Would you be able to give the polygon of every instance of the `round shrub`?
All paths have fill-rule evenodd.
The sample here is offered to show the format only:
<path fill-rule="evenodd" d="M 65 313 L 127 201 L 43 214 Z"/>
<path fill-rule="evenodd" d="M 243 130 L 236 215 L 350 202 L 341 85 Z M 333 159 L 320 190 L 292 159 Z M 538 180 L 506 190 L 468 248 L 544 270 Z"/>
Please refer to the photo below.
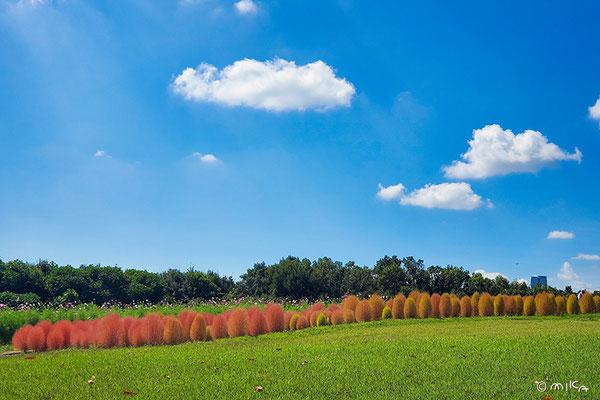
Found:
<path fill-rule="evenodd" d="M 527 316 L 531 316 L 535 315 L 536 311 L 536 306 L 534 298 L 531 296 L 527 296 L 524 301 L 523 310 L 523 315 Z"/>
<path fill-rule="evenodd" d="M 141 327 L 141 319 L 136 319 L 129 328 L 128 333 L 128 341 L 131 347 L 138 347 L 145 345 L 142 332 Z M 80 345 L 81 348 L 81 342 Z"/>
<path fill-rule="evenodd" d="M 409 293 L 408 298 L 412 298 L 415 303 L 416 304 L 417 304 L 418 298 L 420 294 L 420 292 L 416 290 L 414 290 Z"/>
<path fill-rule="evenodd" d="M 29 332 L 27 336 L 27 349 L 36 351 L 37 352 L 44 351 L 46 347 L 46 335 L 44 331 L 41 327 L 36 325 Z"/>
<path fill-rule="evenodd" d="M 571 294 L 568 298 L 566 308 L 567 306 L 567 310 L 568 314 L 579 314 L 580 310 L 579 303 L 576 295 L 575 294 Z"/>
<path fill-rule="evenodd" d="M 513 297 L 515 305 L 515 310 L 514 315 L 521 316 L 519 315 L 523 315 L 523 307 L 524 303 L 523 298 L 519 295 L 518 295 L 513 296 Z"/>
<path fill-rule="evenodd" d="M 55 323 L 52 327 L 46 338 L 47 342 L 47 347 L 50 349 L 60 349 L 67 348 L 70 343 L 70 336 L 72 325 L 70 321 L 66 320 L 60 320 Z"/>
<path fill-rule="evenodd" d="M 432 317 L 435 318 L 439 318 L 440 316 L 439 306 L 440 302 L 440 296 L 438 293 L 434 293 L 431 295 L 432 311 Z"/>
<path fill-rule="evenodd" d="M 211 326 L 207 326 L 206 331 L 205 337 L 205 341 L 212 341 L 214 339 L 212 334 L 211 331 Z"/>
<path fill-rule="evenodd" d="M 600 296 L 597 295 L 593 297 L 594 302 L 595 306 L 595 311 L 596 313 L 600 313 Z"/>
<path fill-rule="evenodd" d="M 393 307 L 393 303 L 394 299 L 392 298 L 391 298 L 386 302 L 386 306 L 390 308 L 390 311 Z"/>
<path fill-rule="evenodd" d="M 265 316 L 261 309 L 256 312 L 256 311 L 249 315 L 248 328 L 249 334 L 252 336 L 256 336 L 264 334 L 267 332 L 267 325 Z"/>
<path fill-rule="evenodd" d="M 206 323 L 204 318 L 202 314 L 197 313 L 194 318 L 190 327 L 190 339 L 193 341 L 204 341 L 206 338 Z"/>
<path fill-rule="evenodd" d="M 315 327 L 317 326 L 317 322 L 318 316 L 320 312 L 318 311 L 313 311 L 310 316 L 309 322 L 311 327 Z"/>
<path fill-rule="evenodd" d="M 353 311 L 350 309 L 344 309 L 343 312 L 344 322 L 347 323 L 347 324 L 356 322 L 355 315 L 354 311 Z"/>
<path fill-rule="evenodd" d="M 417 316 L 417 312 L 416 305 L 413 299 L 413 298 L 408 297 L 410 298 L 407 298 L 404 304 L 404 318 L 416 318 Z"/>
<path fill-rule="evenodd" d="M 179 319 L 177 319 L 171 316 L 167 316 L 163 332 L 163 341 L 165 344 L 172 345 L 183 343 L 185 339 L 184 329 Z"/>
<path fill-rule="evenodd" d="M 447 293 L 443 293 L 440 298 L 439 307 L 439 314 L 440 318 L 446 318 L 450 316 L 452 311 L 452 307 L 450 295 Z"/>
<path fill-rule="evenodd" d="M 15 350 L 24 351 L 28 350 L 27 342 L 28 336 L 33 327 L 32 325 L 28 324 L 16 330 L 12 337 L 12 345 Z"/>
<path fill-rule="evenodd" d="M 384 307 L 385 307 L 385 304 L 383 300 L 379 295 L 375 294 L 372 294 L 369 299 L 369 303 L 371 307 L 372 316 L 372 320 L 380 320 L 382 316 L 382 312 Z"/>
<path fill-rule="evenodd" d="M 121 334 L 123 328 L 121 319 L 119 315 L 115 313 L 113 313 L 106 316 L 99 321 L 96 336 L 97 340 L 96 341 L 97 346 L 105 348 L 109 348 L 114 347 L 118 345 L 120 340 Z"/>
<path fill-rule="evenodd" d="M 284 330 L 290 330 L 290 322 L 292 317 L 295 313 L 294 311 L 284 311 Z"/>
<path fill-rule="evenodd" d="M 579 300 L 580 312 L 583 314 L 587 314 L 594 313 L 595 311 L 595 306 L 594 302 L 593 297 L 590 293 L 586 291 L 583 294 Z"/>
<path fill-rule="evenodd" d="M 274 303 L 269 303 L 265 308 L 265 316 L 267 324 L 267 328 L 269 332 L 279 332 L 284 331 L 285 325 L 284 313 L 283 309 L 280 304 Z M 323 307 L 321 303 L 321 310 Z"/>
<path fill-rule="evenodd" d="M 470 317 L 472 312 L 471 305 L 471 299 L 467 296 L 463 296 L 460 301 L 460 308 L 461 312 L 460 313 L 461 317 Z"/>
<path fill-rule="evenodd" d="M 317 318 L 317 326 L 319 327 L 328 325 L 327 319 L 323 312 L 320 312 Z"/>
<path fill-rule="evenodd" d="M 338 309 L 333 312 L 331 316 L 330 321 L 332 325 L 339 325 L 345 323 L 344 314 L 344 312 L 340 309 Z"/>
<path fill-rule="evenodd" d="M 229 337 L 235 337 L 246 336 L 249 334 L 248 327 L 249 324 L 247 310 L 238 308 L 233 311 L 229 320 L 227 323 L 228 333 Z"/>
<path fill-rule="evenodd" d="M 564 297 L 562 296 L 558 296 L 555 298 L 556 306 L 556 315 L 562 315 L 566 313 L 566 301 Z"/>
<path fill-rule="evenodd" d="M 382 312 L 382 319 L 391 319 L 392 317 L 392 311 L 390 307 L 389 306 L 385 306 Z"/>
<path fill-rule="evenodd" d="M 298 319 L 296 325 L 296 330 L 299 330 L 304 329 L 309 327 L 309 322 L 307 318 L 305 316 L 301 315 Z"/>
<path fill-rule="evenodd" d="M 478 292 L 474 292 L 472 296 L 471 297 L 471 315 L 474 316 L 479 316 L 478 307 L 480 297 L 480 295 Z"/>
<path fill-rule="evenodd" d="M 356 307 L 360 301 L 357 296 L 351 295 L 350 295 L 343 301 L 342 306 L 343 309 L 348 309 L 354 312 L 356 308 Z"/>
<path fill-rule="evenodd" d="M 144 316 L 141 323 L 141 329 L 145 344 L 152 345 L 158 345 L 162 344 L 163 340 L 163 332 L 164 328 L 161 320 L 161 316 L 157 313 L 152 313 Z"/>
<path fill-rule="evenodd" d="M 451 301 L 451 317 L 458 317 L 460 314 L 460 303 L 459 299 L 455 296 L 452 296 L 450 297 Z"/>
<path fill-rule="evenodd" d="M 367 322 L 372 320 L 372 312 L 370 302 L 367 300 L 361 300 L 356 307 L 355 312 L 355 317 L 357 322 Z"/>
<path fill-rule="evenodd" d="M 125 347 L 129 345 L 128 341 L 128 337 L 127 334 L 130 327 L 135 320 L 136 319 L 131 316 L 127 316 L 121 319 L 121 328 L 120 332 L 117 346 L 121 347 Z"/>
<path fill-rule="evenodd" d="M 548 293 L 546 298 L 547 304 L 548 302 L 549 315 L 555 315 L 556 313 L 556 304 L 555 295 L 551 293 Z"/>
<path fill-rule="evenodd" d="M 404 317 L 404 304 L 406 299 L 404 295 L 400 294 L 395 297 L 392 309 L 392 317 L 395 319 L 400 319 Z"/>
<path fill-rule="evenodd" d="M 336 304 L 334 302 L 327 307 L 326 311 L 332 312 L 332 313 L 341 308 Z"/>
<path fill-rule="evenodd" d="M 554 314 L 554 301 L 550 301 L 548 293 L 544 291 L 536 294 L 535 298 L 536 308 L 537 314 L 545 316 Z"/>
<path fill-rule="evenodd" d="M 219 314 L 214 317 L 213 322 L 211 326 L 210 333 L 212 338 L 216 340 L 216 339 L 227 338 L 227 324 L 223 315 L 224 314 Z"/>
<path fill-rule="evenodd" d="M 300 317 L 300 314 L 295 313 L 291 318 L 290 320 L 289 329 L 292 330 L 296 330 L 296 326 L 297 322 Z"/>
<path fill-rule="evenodd" d="M 478 312 L 479 316 L 485 317 L 492 316 L 494 312 L 494 302 L 491 297 L 491 295 L 487 293 L 483 293 L 480 297 L 479 299 L 478 306 Z"/>
<path fill-rule="evenodd" d="M 427 293 L 422 293 L 419 297 L 419 301 L 417 311 L 418 317 L 423 319 L 424 318 L 431 318 L 432 316 L 432 305 L 430 297 Z"/>
<path fill-rule="evenodd" d="M 516 315 L 515 314 L 515 301 L 513 296 L 503 296 L 504 300 L 505 310 L 505 315 L 512 316 Z"/>
<path fill-rule="evenodd" d="M 503 316 L 504 314 L 504 307 L 505 309 L 504 299 L 502 295 L 498 294 L 499 295 L 495 296 L 494 303 L 494 315 L 497 316 Z"/>

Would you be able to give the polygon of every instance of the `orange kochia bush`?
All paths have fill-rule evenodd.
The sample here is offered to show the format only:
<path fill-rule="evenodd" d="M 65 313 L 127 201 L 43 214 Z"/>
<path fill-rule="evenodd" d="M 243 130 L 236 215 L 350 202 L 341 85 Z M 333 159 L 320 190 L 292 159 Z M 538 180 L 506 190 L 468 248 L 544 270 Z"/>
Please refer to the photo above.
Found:
<path fill-rule="evenodd" d="M 445 293 L 441 295 L 439 303 L 439 316 L 442 318 L 446 318 L 450 316 L 452 311 L 452 307 L 450 295 L 447 293 Z"/>
<path fill-rule="evenodd" d="M 400 294 L 395 297 L 393 304 L 392 311 L 392 316 L 395 320 L 396 319 L 404 318 L 404 304 L 406 300 L 405 296 L 402 294 Z"/>
<path fill-rule="evenodd" d="M 361 300 L 356 307 L 355 312 L 355 317 L 356 321 L 361 322 L 367 322 L 372 320 L 372 312 L 370 302 L 367 300 Z"/>

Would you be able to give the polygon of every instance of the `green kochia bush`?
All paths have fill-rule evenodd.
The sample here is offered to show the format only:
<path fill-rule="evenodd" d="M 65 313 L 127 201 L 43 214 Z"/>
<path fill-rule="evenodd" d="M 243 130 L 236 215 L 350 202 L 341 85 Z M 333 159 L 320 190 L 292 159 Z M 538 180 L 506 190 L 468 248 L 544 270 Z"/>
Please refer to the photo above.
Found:
<path fill-rule="evenodd" d="M 324 326 L 328 325 L 327 319 L 324 313 L 320 313 L 317 318 L 317 326 Z"/>
<path fill-rule="evenodd" d="M 382 314 L 382 319 L 391 319 L 392 317 L 392 310 L 390 309 L 391 308 L 387 306 L 383 309 Z"/>

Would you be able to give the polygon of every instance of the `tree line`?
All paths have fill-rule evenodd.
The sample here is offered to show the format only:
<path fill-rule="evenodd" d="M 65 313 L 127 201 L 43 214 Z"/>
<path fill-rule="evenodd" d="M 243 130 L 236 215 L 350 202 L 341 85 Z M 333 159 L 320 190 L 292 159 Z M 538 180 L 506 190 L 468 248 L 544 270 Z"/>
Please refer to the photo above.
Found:
<path fill-rule="evenodd" d="M 425 267 L 423 260 L 410 257 L 385 256 L 372 267 L 360 266 L 351 261 L 345 264 L 326 257 L 313 261 L 289 256 L 274 264 L 256 263 L 236 282 L 230 277 L 221 276 L 213 271 L 201 272 L 191 268 L 184 272 L 174 269 L 158 273 L 135 269 L 95 265 L 82 265 L 76 268 L 69 265 L 59 266 L 53 262 L 26 263 L 19 260 L 4 262 L 0 259 L 0 303 L 15 306 L 23 302 L 86 303 L 100 304 L 112 301 L 126 303 L 145 301 L 151 302 L 205 300 L 216 298 L 260 297 L 269 298 L 310 299 L 340 298 L 346 294 L 367 295 L 374 293 L 390 296 L 415 290 L 423 292 L 452 293 L 460 296 L 486 292 L 492 294 L 533 295 L 542 290 L 561 295 L 569 295 L 572 291 L 568 285 L 563 291 L 552 287 L 529 288 L 525 282 L 510 281 L 501 275 L 492 280 L 479 273 L 471 273 L 463 268 L 450 265 Z"/>

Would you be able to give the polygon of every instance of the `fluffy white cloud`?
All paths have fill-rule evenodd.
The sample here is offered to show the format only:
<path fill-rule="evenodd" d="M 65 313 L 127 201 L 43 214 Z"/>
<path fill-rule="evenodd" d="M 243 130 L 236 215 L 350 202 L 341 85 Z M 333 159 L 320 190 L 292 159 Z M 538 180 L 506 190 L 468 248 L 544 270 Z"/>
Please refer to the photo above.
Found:
<path fill-rule="evenodd" d="M 588 109 L 590 118 L 598 120 L 600 120 L 600 97 L 599 97 L 594 105 L 589 107 Z"/>
<path fill-rule="evenodd" d="M 340 106 L 349 106 L 355 91 L 354 86 L 345 79 L 336 77 L 333 69 L 320 60 L 309 64 L 298 66 L 292 61 L 277 59 L 263 62 L 251 59 L 244 59 L 227 66 L 220 71 L 212 65 L 203 63 L 195 69 L 187 68 L 173 81 L 172 90 L 186 99 L 196 101 L 213 102 L 229 106 L 243 106 L 273 111 L 305 110 L 309 109 L 324 110 Z"/>
<path fill-rule="evenodd" d="M 573 239 L 575 236 L 572 232 L 564 231 L 559 231 L 555 230 L 548 233 L 547 239 L 561 239 L 565 240 L 569 239 Z"/>
<path fill-rule="evenodd" d="M 383 200 L 400 200 L 404 195 L 405 186 L 401 184 L 393 185 L 386 187 L 384 187 L 379 183 L 377 197 Z"/>
<path fill-rule="evenodd" d="M 198 152 L 195 152 L 191 155 L 204 163 L 211 164 L 219 162 L 219 159 L 212 154 L 202 154 Z"/>
<path fill-rule="evenodd" d="M 491 279 L 495 279 L 497 276 L 501 276 L 508 279 L 506 276 L 500 273 L 496 272 L 486 272 L 486 271 L 482 269 L 477 269 L 479 270 L 475 270 L 474 273 L 479 273 L 485 278 Z"/>
<path fill-rule="evenodd" d="M 564 262 L 560 270 L 557 275 L 557 278 L 565 282 L 571 286 L 575 290 L 586 289 L 590 289 L 591 287 L 590 283 L 583 282 L 580 278 L 578 274 L 576 274 L 569 262 Z"/>
<path fill-rule="evenodd" d="M 235 6 L 236 10 L 239 14 L 246 15 L 256 14 L 258 10 L 256 4 L 251 0 L 240 0 L 235 3 Z"/>
<path fill-rule="evenodd" d="M 401 205 L 408 205 L 429 208 L 435 208 L 461 210 L 472 210 L 482 206 L 484 202 L 480 196 L 474 193 L 469 183 L 460 182 L 458 183 L 444 183 L 436 185 L 429 184 L 422 188 L 416 189 L 409 193 L 405 193 L 405 187 L 401 184 L 385 187 L 380 184 L 378 190 L 377 197 L 383 200 L 399 200 Z M 489 208 L 493 206 L 489 198 L 486 202 Z"/>
<path fill-rule="evenodd" d="M 596 260 L 600 260 L 600 255 L 590 254 L 585 254 L 579 253 L 577 256 L 573 257 L 572 258 L 572 259 L 577 260 L 587 260 L 591 261 Z"/>
<path fill-rule="evenodd" d="M 473 139 L 469 141 L 469 150 L 460 156 L 464 161 L 454 160 L 452 165 L 443 167 L 446 177 L 454 179 L 476 179 L 499 175 L 504 175 L 512 173 L 536 172 L 546 165 L 565 160 L 570 160 L 581 162 L 582 154 L 576 147 L 574 153 L 570 154 L 564 151 L 554 144 L 548 142 L 547 138 L 538 131 L 528 130 L 516 135 L 510 130 L 505 130 L 495 123 L 473 131 Z"/>

